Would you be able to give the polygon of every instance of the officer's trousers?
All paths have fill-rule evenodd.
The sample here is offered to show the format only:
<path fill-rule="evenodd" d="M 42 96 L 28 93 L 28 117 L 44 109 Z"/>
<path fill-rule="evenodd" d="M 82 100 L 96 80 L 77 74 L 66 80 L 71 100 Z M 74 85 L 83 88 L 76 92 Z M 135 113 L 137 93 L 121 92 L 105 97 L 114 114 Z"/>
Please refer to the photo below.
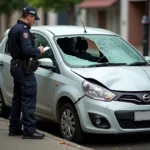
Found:
<path fill-rule="evenodd" d="M 36 121 L 34 113 L 35 112 L 36 104 L 37 85 L 36 79 L 33 71 L 30 75 L 29 73 L 29 75 L 25 73 L 22 67 L 17 67 L 13 65 L 14 66 L 11 66 L 10 72 L 14 80 L 14 86 L 13 93 L 12 104 L 10 120 L 9 132 L 16 132 L 21 129 L 21 125 L 19 123 L 20 115 L 22 110 L 22 119 L 24 127 L 24 132 L 31 133 L 31 134 L 35 132 L 36 130 Z"/>

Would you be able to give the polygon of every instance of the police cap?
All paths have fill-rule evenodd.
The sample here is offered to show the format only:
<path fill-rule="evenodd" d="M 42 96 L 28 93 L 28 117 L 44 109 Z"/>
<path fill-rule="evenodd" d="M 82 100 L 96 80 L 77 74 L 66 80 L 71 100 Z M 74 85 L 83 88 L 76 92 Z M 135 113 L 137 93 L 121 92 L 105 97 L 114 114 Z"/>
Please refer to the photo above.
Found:
<path fill-rule="evenodd" d="M 24 8 L 23 7 L 22 14 L 30 14 L 34 16 L 35 16 L 35 20 L 39 20 L 41 19 L 37 16 L 37 12 L 36 9 L 32 8 L 34 7 L 28 6 Z"/>

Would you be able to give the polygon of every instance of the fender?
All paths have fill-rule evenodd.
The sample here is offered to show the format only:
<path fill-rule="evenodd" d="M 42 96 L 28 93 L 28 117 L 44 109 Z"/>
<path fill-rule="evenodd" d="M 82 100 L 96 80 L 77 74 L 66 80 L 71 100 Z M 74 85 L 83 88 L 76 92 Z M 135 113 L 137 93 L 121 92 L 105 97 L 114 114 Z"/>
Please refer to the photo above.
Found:
<path fill-rule="evenodd" d="M 68 85 L 65 85 L 61 86 L 61 87 L 57 89 L 57 91 L 54 95 L 54 103 L 53 107 L 54 105 L 53 110 L 54 114 L 54 118 L 56 118 L 56 110 L 57 104 L 60 98 L 65 96 L 66 97 L 67 97 L 75 104 L 80 98 L 84 96 L 84 91 L 83 93 L 82 87 L 78 88 L 73 87 L 73 86 Z M 56 94 L 57 92 L 57 96 Z M 72 92 L 69 92 L 70 91 Z"/>

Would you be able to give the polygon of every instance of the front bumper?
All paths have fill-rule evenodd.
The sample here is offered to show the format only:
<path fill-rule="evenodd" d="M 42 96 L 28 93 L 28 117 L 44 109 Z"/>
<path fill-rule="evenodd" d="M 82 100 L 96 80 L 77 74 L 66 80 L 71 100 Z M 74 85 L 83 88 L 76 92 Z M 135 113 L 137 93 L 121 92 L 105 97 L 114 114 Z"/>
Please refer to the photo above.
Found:
<path fill-rule="evenodd" d="M 91 99 L 85 96 L 76 104 L 76 106 L 78 113 L 81 125 L 82 128 L 84 132 L 88 133 L 92 133 L 101 134 L 99 133 L 106 134 L 122 133 L 137 132 L 145 132 L 150 131 L 150 120 L 148 121 L 134 121 L 134 112 L 137 111 L 150 111 L 150 105 L 139 105 L 131 103 L 115 101 L 107 102 L 99 101 Z M 110 125 L 110 127 L 106 128 L 96 127 L 93 123 L 91 119 L 89 114 L 94 114 L 99 115 L 103 117 L 107 120 Z"/>

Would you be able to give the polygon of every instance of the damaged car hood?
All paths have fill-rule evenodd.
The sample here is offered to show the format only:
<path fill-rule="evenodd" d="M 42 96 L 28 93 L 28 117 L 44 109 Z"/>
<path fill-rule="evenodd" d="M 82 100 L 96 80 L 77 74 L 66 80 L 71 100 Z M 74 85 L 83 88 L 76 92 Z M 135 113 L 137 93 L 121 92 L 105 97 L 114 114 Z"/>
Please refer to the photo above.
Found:
<path fill-rule="evenodd" d="M 112 90 L 121 91 L 150 91 L 150 66 L 119 66 L 116 67 L 107 67 L 89 68 L 75 68 L 71 69 L 72 71 L 81 76 L 87 79 L 94 79 L 98 81 L 107 87 Z"/>

